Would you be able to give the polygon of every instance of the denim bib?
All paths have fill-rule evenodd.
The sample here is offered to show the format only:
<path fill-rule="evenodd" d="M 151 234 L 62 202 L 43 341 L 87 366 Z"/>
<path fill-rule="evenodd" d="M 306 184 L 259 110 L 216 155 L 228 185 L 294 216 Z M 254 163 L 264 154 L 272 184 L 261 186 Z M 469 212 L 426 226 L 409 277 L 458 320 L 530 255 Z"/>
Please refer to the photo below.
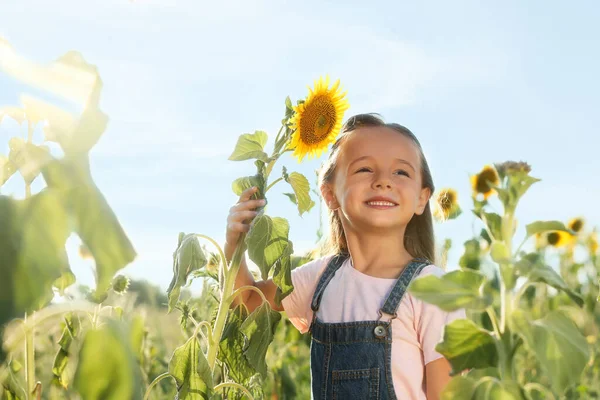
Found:
<path fill-rule="evenodd" d="M 316 317 L 324 291 L 336 272 L 347 258 L 349 254 L 337 254 L 329 262 L 317 285 L 312 301 L 313 318 L 310 329 L 311 335 L 311 372 L 312 400 L 378 399 L 396 399 L 392 378 L 391 363 L 392 328 L 391 321 L 397 317 L 397 310 L 408 286 L 412 280 L 426 266 L 432 263 L 425 258 L 414 258 L 402 272 L 379 312 L 379 319 L 375 321 L 364 321 L 333 323 L 324 323 Z M 392 318 L 387 321 L 382 320 L 384 313 Z"/>

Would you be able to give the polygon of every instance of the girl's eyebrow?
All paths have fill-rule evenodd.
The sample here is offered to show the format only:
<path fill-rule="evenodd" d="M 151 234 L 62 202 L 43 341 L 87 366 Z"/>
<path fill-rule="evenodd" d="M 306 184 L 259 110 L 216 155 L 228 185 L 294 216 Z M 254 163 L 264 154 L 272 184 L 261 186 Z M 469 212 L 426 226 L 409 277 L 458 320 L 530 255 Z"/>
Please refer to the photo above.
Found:
<path fill-rule="evenodd" d="M 373 159 L 374 157 L 367 155 L 366 156 L 362 156 L 354 160 L 349 164 L 348 168 L 349 168 L 355 163 L 365 159 Z M 396 162 L 397 161 L 410 167 L 413 171 L 414 173 L 415 169 L 411 163 L 405 160 L 400 158 L 396 158 Z"/>

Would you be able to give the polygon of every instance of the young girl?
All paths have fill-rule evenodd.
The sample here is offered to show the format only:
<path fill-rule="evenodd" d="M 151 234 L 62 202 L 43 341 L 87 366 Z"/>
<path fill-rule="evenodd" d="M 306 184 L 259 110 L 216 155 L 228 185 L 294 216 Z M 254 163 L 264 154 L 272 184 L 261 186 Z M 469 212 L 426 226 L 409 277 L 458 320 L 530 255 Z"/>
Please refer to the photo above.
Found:
<path fill-rule="evenodd" d="M 401 125 L 384 122 L 374 114 L 365 114 L 352 117 L 346 122 L 320 174 L 319 184 L 322 195 L 329 209 L 330 222 L 329 255 L 307 263 L 292 271 L 294 290 L 278 307 L 274 301 L 276 287 L 272 280 L 255 282 L 244 259 L 235 286 L 254 285 L 262 291 L 274 309 L 286 312 L 291 322 L 303 333 L 308 332 L 312 335 L 311 348 L 312 398 L 317 399 L 438 399 L 443 388 L 449 380 L 450 364 L 434 347 L 442 339 L 443 326 L 457 318 L 465 318 L 464 310 L 450 313 L 416 299 L 405 291 L 414 278 L 428 274 L 443 275 L 443 270 L 434 265 L 434 237 L 429 199 L 434 190 L 431 174 L 420 144 L 411 131 Z M 247 232 L 257 206 L 264 205 L 264 200 L 249 200 L 256 188 L 245 191 L 229 213 L 225 251 L 226 257 L 230 260 L 241 232 Z M 241 299 L 251 311 L 261 303 L 260 295 L 252 291 L 246 291 Z"/>

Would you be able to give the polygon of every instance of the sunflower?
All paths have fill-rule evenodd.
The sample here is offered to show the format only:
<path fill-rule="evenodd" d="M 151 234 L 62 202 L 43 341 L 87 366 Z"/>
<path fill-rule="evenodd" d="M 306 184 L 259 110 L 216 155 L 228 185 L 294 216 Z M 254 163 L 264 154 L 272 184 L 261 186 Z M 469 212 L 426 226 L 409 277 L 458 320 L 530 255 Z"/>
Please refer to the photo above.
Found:
<path fill-rule="evenodd" d="M 298 158 L 299 163 L 306 155 L 309 159 L 315 156 L 319 157 L 329 144 L 333 143 L 341 128 L 343 115 L 350 106 L 345 98 L 346 94 L 341 92 L 338 79 L 330 89 L 328 76 L 324 81 L 322 77 L 315 84 L 314 90 L 309 87 L 309 94 L 306 101 L 294 107 L 294 115 L 290 121 L 294 132 L 287 149 L 294 149 L 294 156 Z"/>
<path fill-rule="evenodd" d="M 446 188 L 439 191 L 435 199 L 434 208 L 433 214 L 436 219 L 440 221 L 444 221 L 449 219 L 453 219 L 457 217 L 461 214 L 461 210 L 458 201 L 458 194 L 454 189 Z"/>
<path fill-rule="evenodd" d="M 579 233 L 582 229 L 584 225 L 584 221 L 583 218 L 572 218 L 568 223 L 568 228 L 576 233 Z"/>
<path fill-rule="evenodd" d="M 546 234 L 546 242 L 550 245 L 558 248 L 570 244 L 572 240 L 572 235 L 567 232 L 561 231 L 553 231 Z"/>
<path fill-rule="evenodd" d="M 494 167 L 487 165 L 481 170 L 480 173 L 471 177 L 471 182 L 473 191 L 475 195 L 479 194 L 479 193 L 483 194 L 485 200 L 492 195 L 494 191 L 491 185 L 499 185 L 499 179 L 498 174 Z"/>

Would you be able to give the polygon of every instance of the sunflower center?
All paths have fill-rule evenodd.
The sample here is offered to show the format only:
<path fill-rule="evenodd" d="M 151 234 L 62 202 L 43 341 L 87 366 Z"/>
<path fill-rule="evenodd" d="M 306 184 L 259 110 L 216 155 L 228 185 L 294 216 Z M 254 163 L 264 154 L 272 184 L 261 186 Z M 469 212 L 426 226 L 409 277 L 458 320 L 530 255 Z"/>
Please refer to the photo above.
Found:
<path fill-rule="evenodd" d="M 578 232 L 582 229 L 583 225 L 583 221 L 580 219 L 575 219 L 571 224 L 570 228 L 575 232 Z"/>
<path fill-rule="evenodd" d="M 489 192 L 492 188 L 488 182 L 498 183 L 498 178 L 495 171 L 491 169 L 484 169 L 481 173 L 477 175 L 476 185 L 476 189 L 478 193 L 485 193 Z"/>
<path fill-rule="evenodd" d="M 455 202 L 455 198 L 454 193 L 450 192 L 443 192 L 440 197 L 439 202 L 441 208 L 445 211 L 451 210 Z"/>
<path fill-rule="evenodd" d="M 306 106 L 299 124 L 302 142 L 309 144 L 314 144 L 319 143 L 330 134 L 336 122 L 336 111 L 335 106 L 331 100 L 329 95 L 323 95 L 315 98 L 311 103 Z"/>
<path fill-rule="evenodd" d="M 555 246 L 559 243 L 560 239 L 560 235 L 556 232 L 552 232 L 547 234 L 547 241 L 550 245 Z"/>

